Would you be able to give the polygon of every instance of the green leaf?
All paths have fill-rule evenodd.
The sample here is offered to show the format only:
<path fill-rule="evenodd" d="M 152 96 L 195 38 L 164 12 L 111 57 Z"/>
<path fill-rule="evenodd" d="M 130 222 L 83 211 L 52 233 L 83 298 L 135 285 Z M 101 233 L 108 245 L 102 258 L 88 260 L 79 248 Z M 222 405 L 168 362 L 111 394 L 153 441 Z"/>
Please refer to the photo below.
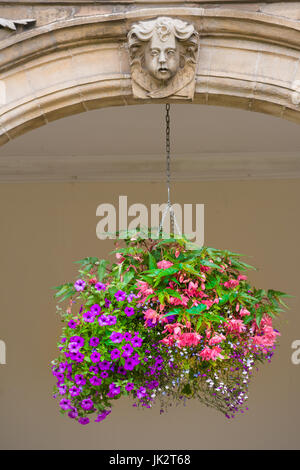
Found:
<path fill-rule="evenodd" d="M 149 268 L 150 270 L 155 269 L 157 268 L 157 264 L 155 259 L 154 256 L 149 253 Z"/>
<path fill-rule="evenodd" d="M 125 272 L 125 273 L 123 277 L 123 284 L 125 284 L 125 285 L 129 283 L 135 276 L 135 274 L 134 270 L 132 270 Z"/>
<path fill-rule="evenodd" d="M 98 271 L 98 278 L 99 282 L 102 282 L 106 273 L 106 268 L 109 263 L 109 261 L 103 259 L 99 262 Z"/>
<path fill-rule="evenodd" d="M 205 304 L 201 304 L 196 306 L 195 306 L 185 311 L 188 313 L 191 314 L 201 314 L 205 309 L 206 311 L 207 307 Z"/>

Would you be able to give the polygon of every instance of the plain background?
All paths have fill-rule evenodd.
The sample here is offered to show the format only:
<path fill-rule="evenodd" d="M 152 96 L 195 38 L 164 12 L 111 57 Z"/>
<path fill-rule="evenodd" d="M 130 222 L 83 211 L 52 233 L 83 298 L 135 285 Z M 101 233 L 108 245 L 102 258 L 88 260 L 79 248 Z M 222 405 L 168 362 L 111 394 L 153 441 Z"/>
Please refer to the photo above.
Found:
<path fill-rule="evenodd" d="M 262 366 L 252 380 L 248 401 L 249 411 L 229 421 L 217 412 L 193 401 L 160 416 L 158 407 L 151 410 L 137 410 L 125 399 L 116 402 L 112 413 L 106 421 L 83 426 L 59 414 L 58 402 L 52 398 L 53 379 L 50 369 L 50 361 L 56 357 L 61 325 L 55 310 L 52 287 L 75 278 L 77 268 L 72 262 L 87 256 L 105 257 L 114 248 L 111 240 L 101 241 L 96 238 L 96 207 L 103 202 L 118 204 L 118 195 L 128 195 L 128 203 L 161 203 L 166 197 L 164 185 L 155 183 L 46 183 L 0 184 L 0 210 L 1 218 L 0 251 L 1 255 L 0 288 L 1 297 L 0 338 L 7 344 L 7 364 L 0 367 L 0 447 L 4 449 L 91 449 L 284 449 L 299 448 L 299 405 L 300 367 L 291 363 L 291 342 L 300 338 L 299 295 L 299 269 L 300 261 L 299 238 L 300 231 L 299 212 L 300 180 L 292 180 L 180 183 L 174 184 L 174 203 L 205 203 L 205 244 L 250 255 L 245 260 L 259 269 L 249 277 L 257 287 L 279 289 L 295 296 L 289 300 L 290 310 L 276 323 L 282 335 L 272 363 Z"/>

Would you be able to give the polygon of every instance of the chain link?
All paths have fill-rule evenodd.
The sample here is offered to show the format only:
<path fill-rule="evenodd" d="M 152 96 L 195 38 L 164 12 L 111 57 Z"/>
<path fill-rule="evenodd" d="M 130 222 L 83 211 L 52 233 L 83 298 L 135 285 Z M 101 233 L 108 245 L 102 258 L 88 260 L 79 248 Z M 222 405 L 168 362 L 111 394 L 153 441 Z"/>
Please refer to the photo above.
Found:
<path fill-rule="evenodd" d="M 170 197 L 170 104 L 166 104 L 166 115 L 165 119 L 166 123 L 166 170 L 167 180 L 168 200 L 168 206 L 171 206 Z"/>
<path fill-rule="evenodd" d="M 178 226 L 175 215 L 174 210 L 171 203 L 170 192 L 171 177 L 170 164 L 170 108 L 170 104 L 166 104 L 166 115 L 165 119 L 166 125 L 166 179 L 168 195 L 168 200 L 167 205 L 162 215 L 162 219 L 158 231 L 158 237 L 160 237 L 164 222 L 166 216 L 168 212 L 170 213 L 171 231 L 174 235 L 175 229 L 175 225 L 178 234 L 182 233 L 181 232 Z"/>

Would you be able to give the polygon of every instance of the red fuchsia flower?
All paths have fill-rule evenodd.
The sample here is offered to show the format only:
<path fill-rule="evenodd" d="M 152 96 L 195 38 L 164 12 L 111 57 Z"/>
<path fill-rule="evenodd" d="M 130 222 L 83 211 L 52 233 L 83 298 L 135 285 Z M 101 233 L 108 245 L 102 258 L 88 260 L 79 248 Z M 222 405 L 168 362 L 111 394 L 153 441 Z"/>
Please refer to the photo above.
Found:
<path fill-rule="evenodd" d="M 219 358 L 220 359 L 224 359 L 224 356 L 220 353 L 222 352 L 220 347 L 217 346 L 213 348 L 212 349 L 207 346 L 199 353 L 199 355 L 202 359 L 203 360 L 213 360 L 213 361 Z"/>
<path fill-rule="evenodd" d="M 224 282 L 224 287 L 229 288 L 234 288 L 238 286 L 239 284 L 239 280 L 232 279 L 226 282 Z"/>
<path fill-rule="evenodd" d="M 239 314 L 241 314 L 239 315 L 243 317 L 251 314 L 250 313 L 245 307 L 244 308 L 243 306 L 240 310 Z"/>
<path fill-rule="evenodd" d="M 225 328 L 226 327 L 228 333 L 237 333 L 239 334 L 245 331 L 246 330 L 246 326 L 241 319 L 230 319 L 226 324 Z"/>
<path fill-rule="evenodd" d="M 212 338 L 208 341 L 209 346 L 214 346 L 220 343 L 226 339 L 226 337 L 222 334 L 216 334 L 218 333 L 214 334 Z"/>
<path fill-rule="evenodd" d="M 280 333 L 275 331 L 272 327 L 268 326 L 264 328 L 262 336 L 257 335 L 253 337 L 253 345 L 258 347 L 265 353 L 269 352 L 269 350 L 274 344 L 278 335 L 280 335 Z"/>
<path fill-rule="evenodd" d="M 165 260 L 163 260 L 157 263 L 157 267 L 160 269 L 166 269 L 174 265 L 173 264 L 173 263 L 169 261 Z"/>
<path fill-rule="evenodd" d="M 142 298 L 141 300 L 143 301 L 149 295 L 154 293 L 154 290 L 149 286 L 147 282 L 139 280 L 137 282 L 137 288 L 139 291 L 139 293 Z"/>
<path fill-rule="evenodd" d="M 198 345 L 202 336 L 199 334 L 195 332 L 191 333 L 182 333 L 178 340 L 177 340 L 176 344 L 179 348 L 187 346 L 194 346 Z"/>
<path fill-rule="evenodd" d="M 120 264 L 126 259 L 122 256 L 122 254 L 120 253 L 116 253 L 116 259 L 118 260 L 117 263 Z"/>
<path fill-rule="evenodd" d="M 178 258 L 180 254 L 180 250 L 176 250 L 175 253 L 175 257 Z"/>
<path fill-rule="evenodd" d="M 90 285 L 96 284 L 97 282 L 97 278 L 95 277 L 92 278 L 88 280 L 90 281 L 88 281 Z"/>
<path fill-rule="evenodd" d="M 169 299 L 169 303 L 172 305 L 178 305 L 187 306 L 188 304 L 189 298 L 187 296 L 181 295 L 181 299 L 180 299 L 176 297 L 170 297 Z"/>
<path fill-rule="evenodd" d="M 157 324 L 160 318 L 160 314 L 158 314 L 155 310 L 151 309 L 148 309 L 144 314 L 145 322 L 145 326 L 147 322 L 147 321 L 151 321 L 153 324 Z"/>

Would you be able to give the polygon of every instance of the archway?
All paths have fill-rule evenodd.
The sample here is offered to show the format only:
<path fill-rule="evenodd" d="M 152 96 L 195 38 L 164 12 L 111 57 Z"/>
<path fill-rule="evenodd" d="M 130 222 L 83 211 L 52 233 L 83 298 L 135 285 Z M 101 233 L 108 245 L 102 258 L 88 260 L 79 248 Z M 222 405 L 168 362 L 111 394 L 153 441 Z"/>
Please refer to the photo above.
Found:
<path fill-rule="evenodd" d="M 9 34 L 1 41 L 0 71 L 3 102 L 0 118 L 0 144 L 4 143 L 25 132 L 65 116 L 107 106 L 139 104 L 146 101 L 134 99 L 132 93 L 126 35 L 133 22 L 163 15 L 177 17 L 193 22 L 200 33 L 200 51 L 197 64 L 196 87 L 194 103 L 230 106 L 275 115 L 295 122 L 299 122 L 300 82 L 299 53 L 300 27 L 297 21 L 272 14 L 227 8 L 158 7 L 146 8 L 142 8 L 98 15 L 83 16 L 55 21 L 49 24 L 38 26 L 14 35 Z M 165 100 L 154 100 L 161 103 Z"/>

